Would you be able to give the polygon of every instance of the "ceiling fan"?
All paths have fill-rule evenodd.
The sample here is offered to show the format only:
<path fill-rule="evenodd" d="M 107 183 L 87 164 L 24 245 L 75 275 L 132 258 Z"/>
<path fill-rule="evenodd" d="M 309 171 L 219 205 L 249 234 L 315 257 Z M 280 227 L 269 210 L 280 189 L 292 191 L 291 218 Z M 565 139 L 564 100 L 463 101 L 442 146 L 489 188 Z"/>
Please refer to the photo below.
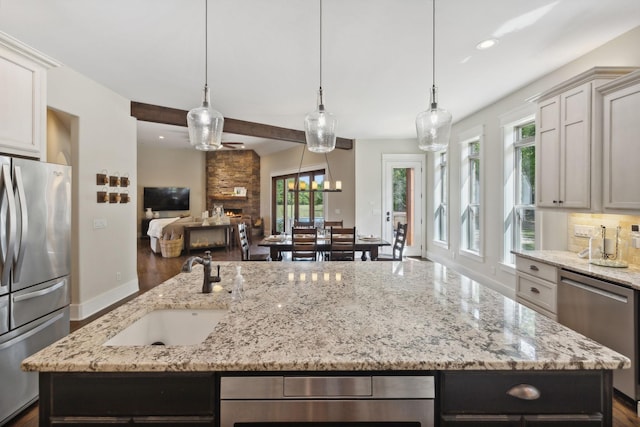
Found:
<path fill-rule="evenodd" d="M 245 143 L 243 142 L 228 142 L 222 141 L 221 144 L 221 148 L 234 149 L 232 150 L 239 149 L 244 149 L 245 147 Z M 186 132 L 183 130 L 173 130 L 169 131 L 180 135 L 181 135 L 182 139 L 183 139 L 188 142 L 189 140 L 188 132 Z"/>
<path fill-rule="evenodd" d="M 245 148 L 245 144 L 242 142 L 224 142 L 224 141 L 220 144 L 225 148 L 234 149 L 243 149 Z"/>

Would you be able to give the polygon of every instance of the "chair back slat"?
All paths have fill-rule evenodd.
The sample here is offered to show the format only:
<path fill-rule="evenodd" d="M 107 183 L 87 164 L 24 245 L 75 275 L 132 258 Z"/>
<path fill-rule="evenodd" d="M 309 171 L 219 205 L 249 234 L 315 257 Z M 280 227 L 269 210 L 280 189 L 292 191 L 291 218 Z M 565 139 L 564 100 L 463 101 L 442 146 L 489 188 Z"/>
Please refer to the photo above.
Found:
<path fill-rule="evenodd" d="M 317 228 L 303 228 L 292 228 L 292 261 L 301 260 L 309 260 L 313 261 L 317 260 Z"/>
<path fill-rule="evenodd" d="M 324 221 L 324 226 L 325 228 L 338 227 L 343 227 L 343 220 L 336 220 L 334 221 Z"/>
<path fill-rule="evenodd" d="M 355 251 L 356 229 L 355 227 L 350 228 L 338 227 L 331 227 L 329 259 L 333 261 L 339 260 L 355 261 Z"/>
<path fill-rule="evenodd" d="M 313 221 L 300 221 L 296 220 L 295 219 L 293 228 L 315 228 L 315 225 Z"/>
<path fill-rule="evenodd" d="M 248 261 L 250 257 L 248 237 L 247 238 L 246 224 L 240 221 L 237 225 L 238 242 L 241 252 L 241 259 L 244 261 Z"/>
<path fill-rule="evenodd" d="M 406 242 L 408 223 L 402 224 L 398 222 L 395 239 L 393 244 L 392 253 L 393 259 L 402 260 L 404 247 Z"/>
<path fill-rule="evenodd" d="M 241 257 L 242 261 L 269 261 L 271 257 L 267 254 L 257 254 L 253 256 L 250 253 L 250 245 L 247 233 L 247 225 L 241 221 L 237 226 L 238 245 L 241 251 Z"/>

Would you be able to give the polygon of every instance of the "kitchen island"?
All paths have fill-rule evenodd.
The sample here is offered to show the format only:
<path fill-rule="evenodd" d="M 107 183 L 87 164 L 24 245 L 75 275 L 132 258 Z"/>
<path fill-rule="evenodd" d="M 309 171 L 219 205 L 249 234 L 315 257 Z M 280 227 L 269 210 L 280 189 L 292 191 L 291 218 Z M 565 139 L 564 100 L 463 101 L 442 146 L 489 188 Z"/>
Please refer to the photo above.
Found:
<path fill-rule="evenodd" d="M 478 418 L 498 425 L 538 425 L 549 425 L 558 416 L 570 425 L 611 425 L 611 370 L 629 367 L 628 359 L 519 304 L 506 297 L 439 264 L 426 261 L 395 262 L 220 263 L 223 291 L 202 295 L 202 267 L 196 266 L 191 273 L 182 273 L 23 361 L 23 369 L 41 372 L 41 425 L 76 425 L 88 420 L 125 422 L 151 416 L 179 426 L 178 418 L 188 424 L 218 425 L 220 378 L 237 375 L 381 375 L 431 375 L 435 380 L 434 425 L 478 425 Z M 186 346 L 106 346 L 102 344 L 150 311 L 167 308 L 200 309 L 228 308 L 229 312 L 201 344 Z M 527 384 L 541 379 L 542 398 L 500 402 L 490 399 L 495 384 Z M 161 414 L 151 414 L 142 400 L 164 385 L 168 387 L 161 395 L 184 396 L 161 409 Z M 229 292 L 237 265 L 241 265 L 245 282 L 244 299 L 232 302 Z M 478 408 L 467 401 L 474 397 L 481 403 L 486 396 L 492 403 Z M 203 407 L 193 408 L 200 395 Z M 508 423 L 496 424 L 494 416 Z"/>

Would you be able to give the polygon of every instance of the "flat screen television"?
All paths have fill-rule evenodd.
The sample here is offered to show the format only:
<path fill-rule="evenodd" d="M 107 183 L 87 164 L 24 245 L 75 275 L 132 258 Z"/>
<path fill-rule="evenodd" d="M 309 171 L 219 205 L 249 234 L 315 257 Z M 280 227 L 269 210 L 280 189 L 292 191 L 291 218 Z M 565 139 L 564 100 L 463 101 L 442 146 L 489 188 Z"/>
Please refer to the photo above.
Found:
<path fill-rule="evenodd" d="M 144 187 L 144 194 L 143 198 L 144 204 L 144 208 L 151 208 L 152 211 L 182 211 L 190 209 L 190 189 L 183 187 Z"/>

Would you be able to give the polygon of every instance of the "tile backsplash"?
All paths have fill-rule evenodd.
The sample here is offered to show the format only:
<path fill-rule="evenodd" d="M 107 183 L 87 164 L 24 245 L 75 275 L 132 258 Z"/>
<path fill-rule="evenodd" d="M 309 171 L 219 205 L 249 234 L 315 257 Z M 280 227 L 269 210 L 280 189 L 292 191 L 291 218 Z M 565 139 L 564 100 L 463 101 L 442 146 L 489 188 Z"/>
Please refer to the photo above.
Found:
<path fill-rule="evenodd" d="M 568 214 L 568 250 L 577 253 L 589 246 L 589 237 L 585 237 L 575 236 L 575 226 L 592 226 L 598 230 L 602 224 L 608 228 L 614 228 L 619 225 L 621 228 L 620 236 L 623 242 L 626 242 L 626 253 L 623 253 L 623 259 L 632 264 L 640 265 L 640 249 L 633 248 L 631 242 L 631 225 L 636 224 L 640 225 L 640 216 L 632 215 L 591 214 L 575 213 Z"/>

